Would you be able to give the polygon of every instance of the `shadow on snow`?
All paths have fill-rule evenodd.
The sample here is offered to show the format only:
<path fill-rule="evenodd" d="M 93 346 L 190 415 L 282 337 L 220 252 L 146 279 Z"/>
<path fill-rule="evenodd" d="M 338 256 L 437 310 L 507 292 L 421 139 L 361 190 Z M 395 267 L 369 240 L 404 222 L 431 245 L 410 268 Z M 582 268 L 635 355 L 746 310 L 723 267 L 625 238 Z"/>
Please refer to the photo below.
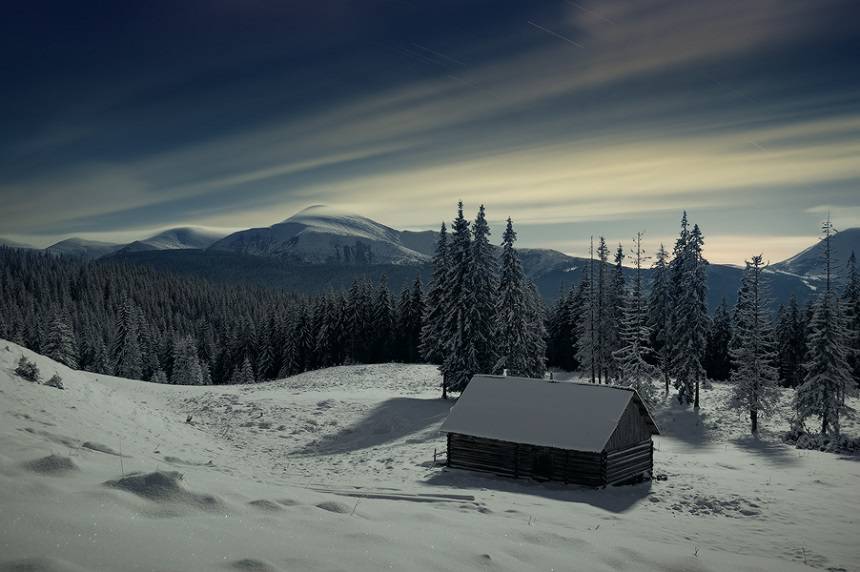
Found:
<path fill-rule="evenodd" d="M 553 482 L 540 482 L 528 479 L 516 479 L 489 474 L 456 469 L 445 469 L 434 474 L 429 478 L 423 481 L 425 485 L 466 490 L 485 489 L 501 492 L 539 497 L 549 500 L 588 505 L 614 513 L 624 513 L 649 496 L 652 489 L 652 482 L 648 481 L 634 485 L 611 486 L 598 489 L 576 485 Z"/>
<path fill-rule="evenodd" d="M 756 456 L 761 457 L 773 464 L 780 465 L 792 465 L 798 463 L 797 458 L 792 449 L 783 443 L 765 440 L 759 437 L 753 436 L 746 436 L 735 438 L 730 441 L 740 449 Z"/>
<path fill-rule="evenodd" d="M 297 451 L 303 454 L 324 453 L 322 454 L 345 453 L 380 446 L 411 436 L 410 441 L 418 443 L 429 441 L 439 437 L 438 427 L 447 416 L 453 401 L 404 397 L 395 397 L 387 400 L 376 407 L 363 419 L 331 435 L 326 436 Z"/>

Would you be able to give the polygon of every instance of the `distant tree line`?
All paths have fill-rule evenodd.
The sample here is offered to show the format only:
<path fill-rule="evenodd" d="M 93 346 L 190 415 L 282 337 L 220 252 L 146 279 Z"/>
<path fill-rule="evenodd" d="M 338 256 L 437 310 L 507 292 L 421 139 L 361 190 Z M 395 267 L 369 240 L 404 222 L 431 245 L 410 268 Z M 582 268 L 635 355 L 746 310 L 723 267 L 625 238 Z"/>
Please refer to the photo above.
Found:
<path fill-rule="evenodd" d="M 248 383 L 284 377 L 312 369 L 341 364 L 420 360 L 419 345 L 424 306 L 420 279 L 394 297 L 383 279 L 378 284 L 357 280 L 349 290 L 310 298 L 268 288 L 221 285 L 190 277 L 182 277 L 131 264 L 95 262 L 0 247 L 0 336 L 75 368 L 110 375 L 174 384 Z"/>

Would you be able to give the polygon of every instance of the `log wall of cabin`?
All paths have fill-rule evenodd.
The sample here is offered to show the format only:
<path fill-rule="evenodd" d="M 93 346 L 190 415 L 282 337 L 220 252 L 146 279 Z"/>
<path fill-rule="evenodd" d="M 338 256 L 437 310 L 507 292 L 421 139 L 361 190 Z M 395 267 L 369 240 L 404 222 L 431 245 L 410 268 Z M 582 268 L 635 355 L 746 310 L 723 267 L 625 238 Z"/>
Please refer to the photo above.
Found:
<path fill-rule="evenodd" d="M 647 439 L 622 449 L 619 449 L 605 453 L 606 464 L 605 483 L 610 484 L 622 483 L 635 478 L 644 473 L 653 471 L 653 443 L 650 434 Z"/>
<path fill-rule="evenodd" d="M 539 480 L 551 480 L 593 486 L 601 486 L 605 484 L 606 465 L 604 456 L 600 453 L 589 453 L 501 441 L 452 433 L 448 435 L 448 467 L 487 472 L 514 478 L 533 478 Z"/>
<path fill-rule="evenodd" d="M 653 445 L 650 435 L 644 440 L 624 448 L 602 453 L 591 453 L 514 443 L 452 433 L 448 434 L 447 463 L 449 467 L 490 473 L 513 478 L 530 478 L 538 480 L 551 480 L 597 487 L 625 482 L 653 469 Z"/>
<path fill-rule="evenodd" d="M 651 435 L 651 431 L 648 424 L 645 420 L 635 400 L 631 399 L 627 405 L 606 446 L 606 451 L 610 452 L 626 448 L 644 441 L 650 439 Z"/>

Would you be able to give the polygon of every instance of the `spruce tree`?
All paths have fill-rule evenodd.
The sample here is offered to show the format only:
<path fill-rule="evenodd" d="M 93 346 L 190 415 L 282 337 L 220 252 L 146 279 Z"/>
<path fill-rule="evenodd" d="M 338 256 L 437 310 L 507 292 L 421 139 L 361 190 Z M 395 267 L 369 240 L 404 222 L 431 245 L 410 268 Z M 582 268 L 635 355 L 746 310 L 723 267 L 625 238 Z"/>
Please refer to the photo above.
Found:
<path fill-rule="evenodd" d="M 526 373 L 528 377 L 542 379 L 546 371 L 546 358 L 547 348 L 546 344 L 547 332 L 545 327 L 546 313 L 542 298 L 538 292 L 536 285 L 533 281 L 529 280 L 527 284 L 526 301 L 527 339 L 529 369 Z"/>
<path fill-rule="evenodd" d="M 532 372 L 530 339 L 533 334 L 529 332 L 530 324 L 528 293 L 525 278 L 518 254 L 514 246 L 516 235 L 509 217 L 502 241 L 501 271 L 498 289 L 496 313 L 494 321 L 498 328 L 494 336 L 498 344 L 497 348 L 499 357 L 492 370 L 495 374 L 507 369 L 510 375 L 527 376 Z"/>
<path fill-rule="evenodd" d="M 595 287 L 594 258 L 593 236 L 590 241 L 589 256 L 589 263 L 580 286 L 582 293 L 582 310 L 577 334 L 575 351 L 577 360 L 583 369 L 590 373 L 590 383 L 596 383 L 598 338 L 597 315 L 597 292 Z"/>
<path fill-rule="evenodd" d="M 577 338 L 577 330 L 581 319 L 582 293 L 587 283 L 583 280 L 577 289 L 571 288 L 560 296 L 550 311 L 547 323 L 548 337 L 548 349 L 547 353 L 548 365 L 561 368 L 566 371 L 577 371 L 581 366 L 576 358 Z"/>
<path fill-rule="evenodd" d="M 860 385 L 860 277 L 858 273 L 855 253 L 852 251 L 849 257 L 846 272 L 846 277 L 842 300 L 846 318 L 847 340 L 847 345 L 850 349 L 848 359 L 855 385 Z"/>
<path fill-rule="evenodd" d="M 809 326 L 808 349 L 808 360 L 804 367 L 804 381 L 795 394 L 795 406 L 801 427 L 809 417 L 819 417 L 822 435 L 840 433 L 840 419 L 848 410 L 845 401 L 847 395 L 855 390 L 848 360 L 849 351 L 846 345 L 847 335 L 844 323 L 845 317 L 840 301 L 834 290 L 832 282 L 832 268 L 833 262 L 831 240 L 834 232 L 829 217 L 823 225 L 825 288 L 814 307 L 814 312 Z"/>
<path fill-rule="evenodd" d="M 422 329 L 423 316 L 425 311 L 420 274 L 415 280 L 411 289 L 403 289 L 398 305 L 397 318 L 398 322 L 397 329 L 400 340 L 399 347 L 399 358 L 406 363 L 418 363 L 420 359 L 420 353 L 419 348 Z"/>
<path fill-rule="evenodd" d="M 447 311 L 449 305 L 448 276 L 450 265 L 448 247 L 448 236 L 446 226 L 443 222 L 438 237 L 435 254 L 432 260 L 432 277 L 426 299 L 421 334 L 420 351 L 423 358 L 427 361 L 433 363 L 440 363 L 444 359 L 446 338 L 445 331 Z"/>
<path fill-rule="evenodd" d="M 610 308 L 612 297 L 610 293 L 610 280 L 608 270 L 608 262 L 609 250 L 604 239 L 601 235 L 598 242 L 597 255 L 596 304 L 595 325 L 597 332 L 596 338 L 595 361 L 598 383 L 609 383 L 609 370 L 611 362 L 611 344 L 614 325 Z"/>
<path fill-rule="evenodd" d="M 73 369 L 78 369 L 78 353 L 76 348 L 75 339 L 71 328 L 63 317 L 57 314 L 51 322 L 50 322 L 43 350 L 44 355 Z"/>
<path fill-rule="evenodd" d="M 731 360 L 729 348 L 732 337 L 732 316 L 724 298 L 715 311 L 709 327 L 703 361 L 703 366 L 708 379 L 723 381 L 729 379 L 731 368 Z"/>
<path fill-rule="evenodd" d="M 675 258 L 670 266 L 673 280 L 673 293 L 672 300 L 674 305 L 670 333 L 670 340 L 672 365 L 679 402 L 693 404 L 694 408 L 699 409 L 700 384 L 705 374 L 702 361 L 709 323 L 706 302 L 707 287 L 706 278 L 706 262 L 702 255 L 703 237 L 697 224 L 690 232 L 685 211 L 682 221 L 682 230 L 676 246 Z"/>
<path fill-rule="evenodd" d="M 114 375 L 134 379 L 140 379 L 142 372 L 142 356 L 138 334 L 140 325 L 138 313 L 134 304 L 129 298 L 120 307 L 115 327 L 116 332 L 111 352 L 113 361 Z"/>
<path fill-rule="evenodd" d="M 249 357 L 246 355 L 240 366 L 236 367 L 231 378 L 230 384 L 251 384 L 255 383 L 254 371 Z"/>
<path fill-rule="evenodd" d="M 646 258 L 641 245 L 643 232 L 638 232 L 635 238 L 632 253 L 635 269 L 632 283 L 625 293 L 623 305 L 623 313 L 620 323 L 619 348 L 612 353 L 616 364 L 617 380 L 619 384 L 635 388 L 644 401 L 650 403 L 653 399 L 654 390 L 652 381 L 660 375 L 658 369 L 646 360 L 650 352 L 650 330 L 647 324 L 648 308 L 644 298 L 642 279 L 642 266 Z"/>
<path fill-rule="evenodd" d="M 621 332 L 625 315 L 625 306 L 626 290 L 623 263 L 625 256 L 622 244 L 619 243 L 613 259 L 614 264 L 611 273 L 611 277 L 606 297 L 607 342 L 607 350 L 610 356 L 607 368 L 607 383 L 611 379 L 616 379 L 618 375 L 617 363 L 613 356 L 615 351 L 619 349 L 623 344 L 621 337 Z"/>
<path fill-rule="evenodd" d="M 448 252 L 449 265 L 446 280 L 446 287 L 448 302 L 445 310 L 444 325 L 441 338 L 446 354 L 441 370 L 443 375 L 443 398 L 447 398 L 447 390 L 462 391 L 474 373 L 478 372 L 477 351 L 475 344 L 475 333 L 470 322 L 471 308 L 474 302 L 471 280 L 472 274 L 472 254 L 470 225 L 463 215 L 463 203 L 459 201 L 457 216 L 453 223 Z"/>
<path fill-rule="evenodd" d="M 490 229 L 486 219 L 485 208 L 481 205 L 472 226 L 472 237 L 469 269 L 467 278 L 470 301 L 467 318 L 473 338 L 479 372 L 489 372 L 493 370 L 498 358 L 494 334 L 497 328 L 495 321 L 497 308 L 495 298 L 499 287 L 498 264 L 494 250 L 489 241 Z"/>
<path fill-rule="evenodd" d="M 386 362 L 390 359 L 395 321 L 394 310 L 390 292 L 384 277 L 377 290 L 376 297 L 372 309 L 372 355 L 371 360 L 376 363 Z"/>
<path fill-rule="evenodd" d="M 796 298 L 792 296 L 787 307 L 780 307 L 778 324 L 776 328 L 780 382 L 785 387 L 797 387 L 802 383 L 804 374 L 803 367 L 807 351 L 806 344 L 806 323 L 804 315 L 797 302 Z"/>
<path fill-rule="evenodd" d="M 778 380 L 778 372 L 775 362 L 777 355 L 773 329 L 770 320 L 768 307 L 770 303 L 763 277 L 764 266 L 761 255 L 757 255 L 747 262 L 736 310 L 737 318 L 733 332 L 731 347 L 732 368 L 731 372 L 732 390 L 730 401 L 731 406 L 748 412 L 753 435 L 758 432 L 759 416 L 772 413 L 778 400 L 777 386 Z"/>
<path fill-rule="evenodd" d="M 189 336 L 183 336 L 177 338 L 174 343 L 173 350 L 173 366 L 170 380 L 172 384 L 181 385 L 203 385 L 203 376 L 199 361 L 195 341 Z"/>

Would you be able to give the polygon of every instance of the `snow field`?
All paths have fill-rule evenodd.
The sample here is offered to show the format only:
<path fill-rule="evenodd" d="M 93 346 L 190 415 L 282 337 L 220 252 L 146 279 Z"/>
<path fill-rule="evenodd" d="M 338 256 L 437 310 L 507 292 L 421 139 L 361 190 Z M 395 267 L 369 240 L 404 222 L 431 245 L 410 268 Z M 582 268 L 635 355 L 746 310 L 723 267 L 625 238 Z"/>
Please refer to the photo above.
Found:
<path fill-rule="evenodd" d="M 764 418 L 760 440 L 747 436 L 747 420 L 727 408 L 728 387 L 720 383 L 703 390 L 701 415 L 666 400 L 654 412 L 663 435 L 655 440 L 655 468 L 667 480 L 602 490 L 503 479 L 434 467 L 432 453 L 444 451 L 444 437 L 437 432 L 451 404 L 438 399 L 438 374 L 433 366 L 398 365 L 344 366 L 251 386 L 194 387 L 159 385 L 74 371 L 10 343 L 0 341 L 0 571 L 163 570 L 597 570 L 860 570 L 856 526 L 860 497 L 860 464 L 856 458 L 788 448 L 777 437 L 787 424 Z M 21 353 L 37 362 L 44 379 L 56 372 L 63 377 L 65 391 L 23 381 L 12 373 Z M 857 434 L 856 420 L 844 429 Z"/>

